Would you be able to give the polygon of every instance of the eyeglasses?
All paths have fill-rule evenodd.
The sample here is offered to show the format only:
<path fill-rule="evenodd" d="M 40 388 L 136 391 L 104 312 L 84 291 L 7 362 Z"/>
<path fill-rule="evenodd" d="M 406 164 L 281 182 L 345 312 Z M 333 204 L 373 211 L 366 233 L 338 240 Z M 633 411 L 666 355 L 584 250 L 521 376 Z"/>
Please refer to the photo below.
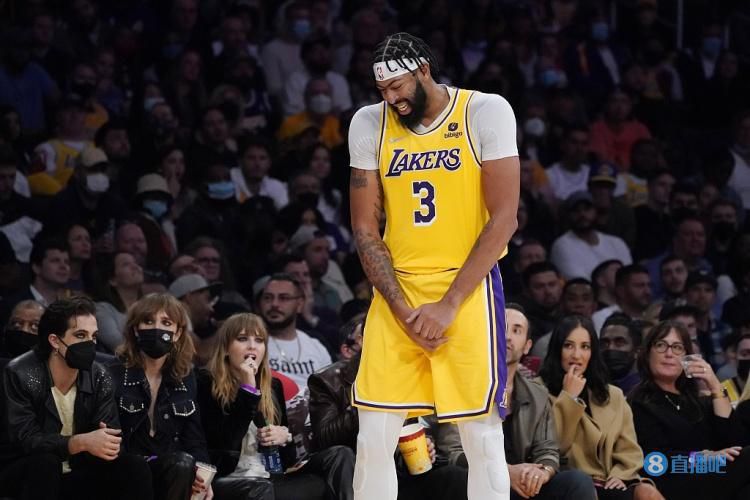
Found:
<path fill-rule="evenodd" d="M 660 340 L 653 344 L 653 348 L 656 352 L 661 353 L 665 353 L 670 348 L 673 354 L 678 356 L 683 354 L 687 351 L 685 347 L 682 343 L 678 343 L 668 344 L 666 341 Z"/>
<path fill-rule="evenodd" d="M 280 302 L 285 303 L 302 298 L 300 295 L 294 295 L 282 294 L 278 295 L 268 294 L 263 294 L 260 298 L 261 302 L 270 303 L 276 299 Z"/>

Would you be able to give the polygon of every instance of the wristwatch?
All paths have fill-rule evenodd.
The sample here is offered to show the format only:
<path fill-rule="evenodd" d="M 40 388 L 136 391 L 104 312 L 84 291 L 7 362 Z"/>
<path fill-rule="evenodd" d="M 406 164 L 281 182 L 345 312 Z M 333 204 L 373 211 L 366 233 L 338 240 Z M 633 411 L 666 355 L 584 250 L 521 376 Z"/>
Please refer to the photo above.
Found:
<path fill-rule="evenodd" d="M 549 473 L 550 478 L 554 476 L 555 475 L 555 471 L 551 466 L 544 464 L 540 464 L 540 467 L 544 470 Z"/>
<path fill-rule="evenodd" d="M 721 390 L 716 392 L 712 392 L 711 394 L 713 399 L 729 398 L 729 394 L 727 388 L 722 386 Z"/>

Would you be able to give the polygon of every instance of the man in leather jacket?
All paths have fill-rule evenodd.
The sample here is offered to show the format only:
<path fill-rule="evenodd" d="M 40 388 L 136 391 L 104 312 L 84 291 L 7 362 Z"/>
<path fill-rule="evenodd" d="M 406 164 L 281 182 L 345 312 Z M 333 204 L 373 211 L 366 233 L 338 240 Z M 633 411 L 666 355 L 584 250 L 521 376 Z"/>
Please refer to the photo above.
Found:
<path fill-rule="evenodd" d="M 120 427 L 114 399 L 112 379 L 104 367 L 94 361 L 97 330 L 94 303 L 85 297 L 55 301 L 42 315 L 38 329 L 38 343 L 35 349 L 12 360 L 4 371 L 0 439 L 0 496 L 11 495 L 19 499 L 54 500 L 61 498 L 153 499 L 150 469 L 143 458 L 120 452 Z"/>
<path fill-rule="evenodd" d="M 351 406 L 351 389 L 359 367 L 361 356 L 358 352 L 352 359 L 339 361 L 310 376 L 308 383 L 310 394 L 310 414 L 314 444 L 318 450 L 326 450 L 337 449 L 356 450 L 356 442 L 359 429 L 357 409 Z M 458 466 L 446 464 L 444 459 L 433 459 L 433 469 L 418 476 L 411 476 L 406 472 L 401 473 L 406 467 L 399 467 L 399 500 L 455 500 L 466 499 L 467 489 L 467 472 Z M 364 328 L 348 328 L 346 324 L 343 329 L 351 331 L 363 331 Z M 347 339 L 343 338 L 341 344 L 348 344 Z M 436 424 L 440 426 L 454 426 L 450 424 Z"/>

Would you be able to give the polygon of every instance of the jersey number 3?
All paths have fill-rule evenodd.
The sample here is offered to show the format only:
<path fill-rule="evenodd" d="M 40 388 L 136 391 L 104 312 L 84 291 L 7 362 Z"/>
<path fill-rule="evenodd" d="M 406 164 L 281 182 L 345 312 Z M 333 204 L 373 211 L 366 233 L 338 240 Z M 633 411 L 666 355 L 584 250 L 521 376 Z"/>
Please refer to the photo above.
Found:
<path fill-rule="evenodd" d="M 419 198 L 420 204 L 419 210 L 414 211 L 414 226 L 428 226 L 432 224 L 436 216 L 435 195 L 435 188 L 429 181 L 414 181 L 412 184 L 413 197 Z"/>

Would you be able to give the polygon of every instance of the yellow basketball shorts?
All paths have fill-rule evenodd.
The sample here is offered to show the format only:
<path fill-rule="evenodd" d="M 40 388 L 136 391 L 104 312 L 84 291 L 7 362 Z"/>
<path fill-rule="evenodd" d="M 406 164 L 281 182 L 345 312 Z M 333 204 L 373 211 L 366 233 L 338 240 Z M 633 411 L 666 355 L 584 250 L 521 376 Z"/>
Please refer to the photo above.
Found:
<path fill-rule="evenodd" d="M 507 378 L 504 301 L 499 269 L 495 266 L 491 272 L 461 306 L 453 323 L 444 334 L 449 340 L 432 352 L 425 351 L 408 337 L 399 320 L 394 316 L 384 298 L 376 292 L 366 318 L 361 364 L 352 391 L 353 405 L 361 409 L 391 412 L 407 412 L 411 417 L 435 413 L 441 422 L 458 421 L 483 417 L 491 411 L 493 402 L 498 405 L 501 417 L 505 417 L 505 387 Z M 427 275 L 399 274 L 398 279 L 408 303 L 413 307 L 440 300 L 456 276 L 456 271 L 448 271 Z"/>

